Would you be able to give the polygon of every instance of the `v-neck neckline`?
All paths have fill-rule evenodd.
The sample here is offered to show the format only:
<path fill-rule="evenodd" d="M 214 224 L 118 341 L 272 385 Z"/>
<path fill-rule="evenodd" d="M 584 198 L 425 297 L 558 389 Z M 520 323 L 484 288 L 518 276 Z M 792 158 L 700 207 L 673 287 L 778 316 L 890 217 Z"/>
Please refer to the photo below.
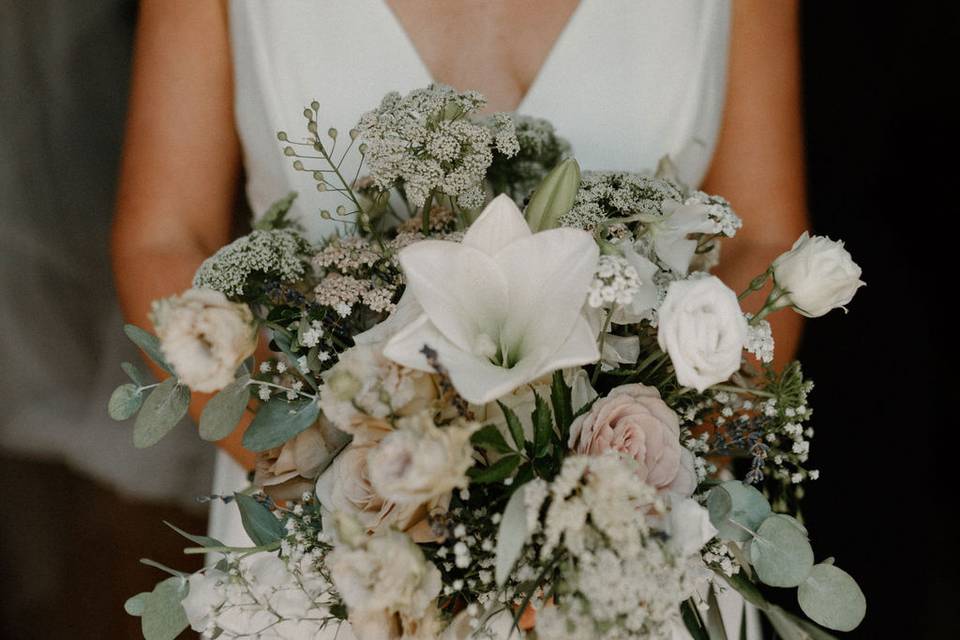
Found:
<path fill-rule="evenodd" d="M 589 0 L 579 0 L 566 22 L 552 43 L 548 52 L 530 83 L 512 112 L 521 112 L 530 100 L 541 83 L 542 79 L 550 69 L 552 64 L 565 40 L 569 39 L 572 29 Z M 384 0 L 374 0 L 386 14 L 398 36 L 416 62 L 422 74 L 426 76 L 432 84 L 446 84 L 437 80 L 433 72 L 426 63 L 411 36 L 391 6 Z"/>

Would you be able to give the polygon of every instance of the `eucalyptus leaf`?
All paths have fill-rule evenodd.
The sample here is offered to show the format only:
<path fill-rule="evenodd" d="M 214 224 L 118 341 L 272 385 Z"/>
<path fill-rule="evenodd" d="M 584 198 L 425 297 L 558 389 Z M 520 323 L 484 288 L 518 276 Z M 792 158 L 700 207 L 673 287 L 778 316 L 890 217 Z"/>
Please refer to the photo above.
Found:
<path fill-rule="evenodd" d="M 124 325 L 124 331 L 128 338 L 153 360 L 156 364 L 169 373 L 174 374 L 173 368 L 165 359 L 162 353 L 159 339 L 154 335 L 135 325 L 129 324 Z"/>
<path fill-rule="evenodd" d="M 741 542 L 747 541 L 772 511 L 767 500 L 757 489 L 738 480 L 725 482 L 713 488 L 708 495 L 707 505 L 711 522 L 718 531 L 718 537 L 723 540 Z"/>
<path fill-rule="evenodd" d="M 142 616 L 145 606 L 147 598 L 151 595 L 150 592 L 142 592 L 127 599 L 124 604 L 124 609 L 129 615 L 137 617 Z"/>
<path fill-rule="evenodd" d="M 207 402 L 200 417 L 199 426 L 200 437 L 208 441 L 216 441 L 228 437 L 237 426 L 245 412 L 249 399 L 249 375 L 243 375 L 225 387 Z"/>
<path fill-rule="evenodd" d="M 181 603 L 188 593 L 190 584 L 182 577 L 171 577 L 157 584 L 153 591 L 145 598 L 141 619 L 141 628 L 145 640 L 175 640 L 182 631 L 187 628 L 189 623 Z"/>
<path fill-rule="evenodd" d="M 514 451 L 507 443 L 496 425 L 489 424 L 483 427 L 476 432 L 471 436 L 471 443 L 476 446 L 487 450 L 491 450 L 500 453 L 508 453 Z"/>
<path fill-rule="evenodd" d="M 497 536 L 495 568 L 495 576 L 497 585 L 503 587 L 521 553 L 529 535 L 527 524 L 527 509 L 525 503 L 526 489 L 531 485 L 523 485 L 513 492 L 504 510 L 499 526 Z"/>
<path fill-rule="evenodd" d="M 108 413 L 111 418 L 118 421 L 123 421 L 133 416 L 139 410 L 143 403 L 144 399 L 144 395 L 139 386 L 131 383 L 125 383 L 114 390 L 108 402 Z"/>
<path fill-rule="evenodd" d="M 265 403 L 259 410 L 244 434 L 242 443 L 249 451 L 262 452 L 281 445 L 314 424 L 319 416 L 319 407 L 314 399 L 306 398 L 289 401 L 281 397 L 275 396 Z"/>
<path fill-rule="evenodd" d="M 144 373 L 134 364 L 127 362 L 121 363 L 121 368 L 134 383 L 141 387 L 151 385 L 151 379 L 148 374 Z"/>
<path fill-rule="evenodd" d="M 750 559 L 758 577 L 763 583 L 777 587 L 794 587 L 800 585 L 810 573 L 814 558 L 812 549 L 805 535 L 796 527 L 795 523 L 778 515 L 772 515 L 761 524 L 750 546 Z"/>
<path fill-rule="evenodd" d="M 864 618 L 866 611 L 866 602 L 864 594 L 856 582 L 849 574 L 833 565 L 821 563 L 814 566 L 805 581 L 798 588 L 798 600 L 801 608 L 808 617 L 827 628 L 839 631 L 850 631 L 856 628 Z"/>
<path fill-rule="evenodd" d="M 167 434 L 185 415 L 189 406 L 191 395 L 189 389 L 179 384 L 175 377 L 169 377 L 157 386 L 146 399 L 137 417 L 134 427 L 133 437 L 135 448 L 146 448 L 155 444 Z"/>
<path fill-rule="evenodd" d="M 185 538 L 203 547 L 223 547 L 225 544 L 214 538 L 202 535 L 191 534 L 181 529 L 169 522 L 164 521 L 164 524 Z"/>
<path fill-rule="evenodd" d="M 246 533 L 257 546 L 263 546 L 278 541 L 287 534 L 282 523 L 266 506 L 250 496 L 236 492 L 235 499 L 240 512 L 242 524 Z"/>
<path fill-rule="evenodd" d="M 503 480 L 511 474 L 519 465 L 521 461 L 521 457 L 516 454 L 510 454 L 501 458 L 489 466 L 485 467 L 473 467 L 467 471 L 472 482 L 480 484 L 486 484 Z"/>

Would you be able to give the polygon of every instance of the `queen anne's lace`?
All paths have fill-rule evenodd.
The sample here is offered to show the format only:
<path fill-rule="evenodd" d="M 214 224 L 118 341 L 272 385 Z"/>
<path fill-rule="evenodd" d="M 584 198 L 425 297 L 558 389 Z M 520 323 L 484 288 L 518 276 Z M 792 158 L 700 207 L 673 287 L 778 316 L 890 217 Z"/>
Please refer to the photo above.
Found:
<path fill-rule="evenodd" d="M 243 294 L 251 275 L 258 273 L 271 276 L 282 282 L 295 282 L 303 276 L 306 269 L 305 258 L 309 248 L 307 242 L 293 230 L 287 229 L 256 230 L 224 247 L 202 263 L 195 275 L 193 284 L 195 288 L 213 289 L 232 297 Z"/>

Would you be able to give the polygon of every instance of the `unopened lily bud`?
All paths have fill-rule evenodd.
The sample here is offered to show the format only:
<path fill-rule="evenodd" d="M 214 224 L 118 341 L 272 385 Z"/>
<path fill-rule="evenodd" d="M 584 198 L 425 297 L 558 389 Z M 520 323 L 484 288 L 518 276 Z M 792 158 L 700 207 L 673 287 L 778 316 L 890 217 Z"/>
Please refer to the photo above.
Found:
<path fill-rule="evenodd" d="M 559 219 L 572 208 L 580 185 L 580 166 L 573 158 L 563 161 L 547 174 L 534 193 L 526 209 L 525 216 L 531 230 L 535 232 L 558 227 Z"/>

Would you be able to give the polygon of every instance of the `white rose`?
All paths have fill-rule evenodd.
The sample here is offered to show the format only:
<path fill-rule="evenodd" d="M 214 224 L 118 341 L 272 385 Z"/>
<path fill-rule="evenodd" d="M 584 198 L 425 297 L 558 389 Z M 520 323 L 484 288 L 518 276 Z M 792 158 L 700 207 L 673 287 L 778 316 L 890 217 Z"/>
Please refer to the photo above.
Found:
<path fill-rule="evenodd" d="M 658 342 L 661 348 L 670 355 L 679 383 L 702 391 L 708 387 L 728 379 L 740 366 L 742 353 L 747 337 L 747 325 L 735 293 L 714 276 L 672 282 L 659 311 Z"/>
<path fill-rule="evenodd" d="M 368 614 L 397 614 L 414 619 L 421 619 L 431 611 L 430 606 L 440 592 L 442 581 L 439 570 L 425 558 L 420 548 L 406 535 L 395 530 L 387 530 L 371 537 L 359 540 L 357 545 L 339 544 L 327 555 L 325 561 L 333 583 L 349 610 L 351 618 L 361 618 Z"/>
<path fill-rule="evenodd" d="M 773 264 L 774 278 L 777 285 L 784 290 L 798 313 L 807 317 L 819 317 L 836 308 L 842 308 L 852 300 L 858 288 L 866 284 L 860 280 L 861 270 L 844 247 L 843 243 L 820 236 L 810 236 L 805 231 L 789 251 L 778 257 Z"/>
<path fill-rule="evenodd" d="M 681 556 L 690 556 L 697 552 L 710 540 L 717 534 L 716 528 L 712 525 L 707 510 L 691 498 L 672 499 L 670 511 L 666 520 L 669 537 L 668 544 L 673 551 Z"/>
<path fill-rule="evenodd" d="M 468 486 L 467 469 L 473 464 L 470 437 L 480 426 L 474 422 L 462 422 L 440 428 L 436 426 L 429 412 L 424 411 L 412 417 L 398 419 L 395 430 L 369 451 L 367 464 L 370 481 L 377 493 L 398 504 L 421 504 L 451 491 L 455 488 Z"/>
<path fill-rule="evenodd" d="M 234 380 L 236 370 L 245 359 L 254 353 L 257 343 L 257 330 L 252 313 L 246 305 L 230 302 L 221 292 L 205 289 L 191 289 L 178 296 L 174 296 L 154 303 L 151 318 L 155 326 L 163 355 L 174 368 L 179 379 L 193 390 L 204 393 L 215 393 Z"/>

